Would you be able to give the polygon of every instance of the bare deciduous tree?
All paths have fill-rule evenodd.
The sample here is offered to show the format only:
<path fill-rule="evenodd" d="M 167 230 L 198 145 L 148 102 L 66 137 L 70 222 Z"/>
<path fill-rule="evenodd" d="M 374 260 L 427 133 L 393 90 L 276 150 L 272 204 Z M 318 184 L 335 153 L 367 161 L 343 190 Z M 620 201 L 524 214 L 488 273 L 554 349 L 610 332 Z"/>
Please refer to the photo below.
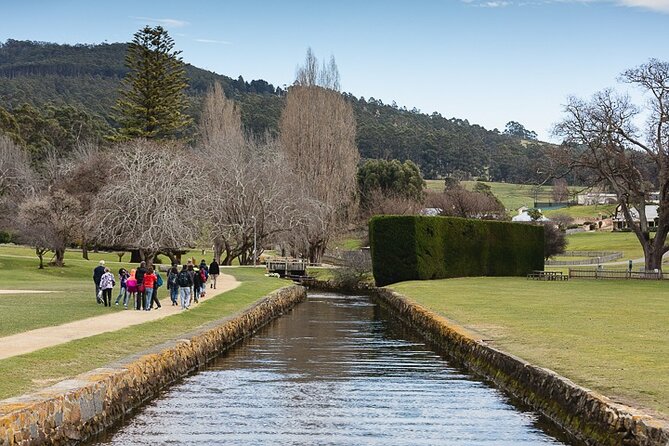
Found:
<path fill-rule="evenodd" d="M 423 203 L 412 197 L 394 193 L 387 193 L 379 189 L 375 189 L 367 193 L 367 199 L 364 205 L 361 205 L 361 215 L 366 220 L 375 215 L 413 215 L 418 214 L 423 207 Z"/>
<path fill-rule="evenodd" d="M 22 203 L 19 209 L 18 220 L 20 224 L 21 240 L 35 247 L 40 261 L 40 268 L 43 268 L 43 255 L 48 251 L 54 251 L 54 266 L 64 266 L 64 255 L 66 247 L 79 237 L 81 222 L 79 218 L 80 212 L 80 205 L 78 200 L 61 189 L 52 192 L 39 196 L 34 196 L 27 199 Z"/>
<path fill-rule="evenodd" d="M 552 196 L 554 201 L 558 203 L 565 201 L 569 198 L 569 192 L 568 185 L 566 180 L 562 178 L 554 179 L 552 187 Z"/>
<path fill-rule="evenodd" d="M 505 218 L 505 210 L 498 200 L 486 194 L 467 190 L 460 187 L 456 187 L 447 190 L 442 193 L 431 192 L 427 195 L 426 202 L 429 207 L 436 208 L 441 210 L 440 215 L 457 217 L 499 220 Z"/>
<path fill-rule="evenodd" d="M 205 236 L 214 246 L 214 256 L 220 263 L 228 265 L 237 257 L 242 264 L 252 262 L 254 232 L 258 250 L 257 255 L 268 240 L 277 233 L 288 230 L 298 222 L 299 209 L 295 204 L 294 194 L 290 171 L 278 149 L 277 142 L 269 136 L 261 140 L 245 136 L 242 130 L 239 112 L 233 102 L 225 97 L 220 87 L 215 87 L 207 95 L 200 126 L 201 141 L 199 153 L 204 165 L 208 195 L 202 206 Z M 226 256 L 221 260 L 223 251 Z"/>
<path fill-rule="evenodd" d="M 648 118 L 645 132 L 637 130 L 634 122 L 640 111 L 627 96 L 617 94 L 611 90 L 605 90 L 595 94 L 589 101 L 570 97 L 565 110 L 567 117 L 556 126 L 555 133 L 565 138 L 562 150 L 554 156 L 572 169 L 582 169 L 595 175 L 593 183 L 604 184 L 616 193 L 623 214 L 628 225 L 632 229 L 643 248 L 646 270 L 662 269 L 662 255 L 669 251 L 669 246 L 666 242 L 669 231 L 669 63 L 653 59 L 647 63 L 622 73 L 622 81 L 641 88 L 648 97 L 646 110 Z M 658 221 L 656 232 L 652 234 L 646 212 L 646 205 L 654 204 L 650 201 L 651 192 L 659 190 Z M 636 209 L 640 219 L 636 222 L 631 211 L 632 207 Z"/>
<path fill-rule="evenodd" d="M 27 196 L 31 195 L 34 191 L 36 178 L 30 166 L 30 161 L 26 152 L 15 144 L 8 137 L 0 135 L 0 228 L 5 228 L 9 229 L 14 223 L 11 217 L 16 215 L 19 203 Z"/>
<path fill-rule="evenodd" d="M 309 50 L 305 65 L 298 73 L 296 85 L 290 88 L 287 94 L 285 107 L 281 117 L 280 126 L 281 147 L 286 159 L 295 175 L 299 186 L 309 199 L 320 201 L 319 210 L 328 212 L 321 224 L 313 226 L 320 229 L 309 236 L 309 259 L 315 262 L 320 259 L 331 236 L 352 214 L 351 209 L 355 199 L 356 183 L 356 172 L 359 156 L 355 141 L 355 121 L 351 105 L 333 88 L 338 87 L 338 75 L 334 61 L 319 72 L 318 62 Z M 319 87 L 321 81 L 329 83 Z"/>
<path fill-rule="evenodd" d="M 160 144 L 145 140 L 135 140 L 115 146 L 114 155 L 106 169 L 109 173 L 109 179 L 104 189 L 99 192 L 94 201 L 90 224 L 97 241 L 105 245 L 139 249 L 143 259 L 151 264 L 160 250 L 177 250 L 186 246 L 192 246 L 197 236 L 200 217 L 198 203 L 204 193 L 200 163 L 188 149 L 176 144 Z"/>

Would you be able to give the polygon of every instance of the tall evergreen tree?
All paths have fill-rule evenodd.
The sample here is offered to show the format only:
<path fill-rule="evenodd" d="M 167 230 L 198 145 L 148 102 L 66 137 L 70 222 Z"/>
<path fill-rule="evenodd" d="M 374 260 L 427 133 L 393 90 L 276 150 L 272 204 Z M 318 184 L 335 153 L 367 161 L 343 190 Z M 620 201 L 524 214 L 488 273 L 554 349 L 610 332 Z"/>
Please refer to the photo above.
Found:
<path fill-rule="evenodd" d="M 179 55 L 182 51 L 173 51 L 174 41 L 160 25 L 154 28 L 147 26 L 134 34 L 133 41 L 129 44 L 125 62 L 130 71 L 123 80 L 119 99 L 115 108 L 118 115 L 117 120 L 120 125 L 119 133 L 116 138 L 121 140 L 134 138 L 161 139 L 173 137 L 188 126 L 192 120 L 185 112 L 188 105 L 185 90 L 187 86 L 186 75 L 183 62 Z"/>

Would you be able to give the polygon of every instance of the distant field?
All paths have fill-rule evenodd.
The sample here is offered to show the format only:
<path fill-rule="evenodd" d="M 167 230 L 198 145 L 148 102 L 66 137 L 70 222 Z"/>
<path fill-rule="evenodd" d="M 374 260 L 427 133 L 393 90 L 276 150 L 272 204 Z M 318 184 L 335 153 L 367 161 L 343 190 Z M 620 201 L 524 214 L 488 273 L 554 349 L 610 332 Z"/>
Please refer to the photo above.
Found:
<path fill-rule="evenodd" d="M 559 214 L 569 216 L 576 219 L 590 219 L 594 220 L 600 216 L 610 216 L 614 213 L 616 205 L 594 205 L 592 206 L 574 206 L 558 209 L 545 211 L 544 215 L 549 218 Z"/>
<path fill-rule="evenodd" d="M 534 204 L 535 190 L 537 191 L 538 201 L 543 201 L 552 193 L 552 186 L 538 186 L 507 183 L 491 182 L 483 182 L 491 187 L 492 191 L 500 200 L 508 210 L 515 210 L 523 206 L 532 207 Z M 443 191 L 444 185 L 444 180 L 426 180 L 428 190 Z M 474 187 L 475 181 L 462 181 L 461 184 L 466 188 L 470 190 Z"/>

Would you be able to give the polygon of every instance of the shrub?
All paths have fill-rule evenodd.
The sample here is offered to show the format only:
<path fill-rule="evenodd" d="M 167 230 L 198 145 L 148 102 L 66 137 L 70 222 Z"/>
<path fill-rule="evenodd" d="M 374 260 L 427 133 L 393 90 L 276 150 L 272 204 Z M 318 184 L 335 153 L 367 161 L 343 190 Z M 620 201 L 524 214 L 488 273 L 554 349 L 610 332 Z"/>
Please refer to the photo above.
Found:
<path fill-rule="evenodd" d="M 380 216 L 370 219 L 370 241 L 374 279 L 378 286 L 408 280 L 474 276 L 520 276 L 537 269 L 543 269 L 543 253 L 544 249 L 543 228 L 537 226 L 456 218 L 415 216 Z"/>
<path fill-rule="evenodd" d="M 12 241 L 12 234 L 6 231 L 0 231 L 0 243 L 11 243 Z"/>

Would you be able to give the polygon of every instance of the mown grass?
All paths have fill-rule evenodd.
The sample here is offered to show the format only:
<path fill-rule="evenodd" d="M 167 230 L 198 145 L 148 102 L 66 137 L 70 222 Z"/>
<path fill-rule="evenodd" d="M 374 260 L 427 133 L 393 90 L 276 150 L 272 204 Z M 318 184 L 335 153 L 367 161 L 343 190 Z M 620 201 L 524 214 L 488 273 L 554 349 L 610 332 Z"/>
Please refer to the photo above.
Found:
<path fill-rule="evenodd" d="M 264 268 L 230 268 L 223 271 L 236 277 L 242 284 L 236 289 L 203 301 L 191 310 L 159 320 L 70 342 L 54 347 L 44 349 L 28 354 L 0 360 L 0 399 L 22 394 L 137 353 L 144 351 L 167 340 L 174 339 L 207 323 L 233 314 L 247 307 L 266 294 L 290 283 L 283 280 L 264 277 Z M 23 311 L 30 311 L 33 304 L 23 305 Z M 60 312 L 69 312 L 70 306 L 61 308 Z M 88 305 L 98 306 L 94 303 Z"/>
<path fill-rule="evenodd" d="M 92 278 L 92 270 L 104 255 L 97 255 L 88 261 L 71 258 L 77 253 L 67 252 L 66 257 L 66 266 L 61 268 L 47 267 L 39 271 L 37 257 L 31 257 L 29 248 L 13 246 L 1 246 L 0 251 L 0 289 L 12 289 L 43 290 L 49 292 L 34 294 L 4 294 L 0 296 L 0 337 L 33 329 L 61 324 L 114 311 L 118 311 L 118 307 L 106 308 L 95 303 L 95 288 Z M 115 276 L 121 264 L 109 262 L 108 264 Z M 164 290 L 159 294 L 164 296 Z"/>
<path fill-rule="evenodd" d="M 621 261 L 629 259 L 635 259 L 643 257 L 643 251 L 639 242 L 635 235 L 629 232 L 595 231 L 584 232 L 572 234 L 567 237 L 568 243 L 566 249 L 570 251 L 609 251 L 622 252 L 623 254 Z"/>
<path fill-rule="evenodd" d="M 489 340 L 492 345 L 541 366 L 549 368 L 581 385 L 594 389 L 614 399 L 630 404 L 636 404 L 669 417 L 669 326 L 667 322 L 669 303 L 666 283 L 657 281 L 602 281 L 574 280 L 567 282 L 539 282 L 518 278 L 494 278 L 480 277 L 429 281 L 415 281 L 396 284 L 392 288 Z"/>

